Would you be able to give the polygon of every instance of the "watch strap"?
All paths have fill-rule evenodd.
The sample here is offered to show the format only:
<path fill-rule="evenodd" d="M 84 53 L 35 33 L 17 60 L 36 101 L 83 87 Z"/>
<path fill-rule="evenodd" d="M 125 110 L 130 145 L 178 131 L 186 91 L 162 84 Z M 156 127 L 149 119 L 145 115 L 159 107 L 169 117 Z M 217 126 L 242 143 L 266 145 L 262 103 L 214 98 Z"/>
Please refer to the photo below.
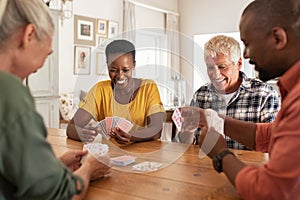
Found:
<path fill-rule="evenodd" d="M 224 157 L 229 154 L 233 155 L 234 156 L 235 156 L 234 153 L 227 149 L 226 149 L 222 151 L 221 152 L 214 156 L 213 161 L 214 162 L 218 162 L 217 168 L 215 168 L 216 171 L 220 173 L 223 172 L 223 166 L 222 162 Z M 215 164 L 214 167 L 216 166 Z"/>

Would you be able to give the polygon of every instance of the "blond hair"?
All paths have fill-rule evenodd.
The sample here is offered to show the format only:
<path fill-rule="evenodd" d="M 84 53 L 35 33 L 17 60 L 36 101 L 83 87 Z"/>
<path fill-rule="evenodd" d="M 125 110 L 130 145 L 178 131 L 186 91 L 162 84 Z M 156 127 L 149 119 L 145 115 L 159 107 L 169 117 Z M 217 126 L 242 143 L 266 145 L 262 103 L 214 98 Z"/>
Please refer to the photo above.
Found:
<path fill-rule="evenodd" d="M 0 0 L 0 48 L 2 48 L 6 40 L 18 29 L 24 27 L 29 24 L 34 24 L 36 33 L 38 39 L 43 39 L 43 37 L 52 36 L 52 32 L 54 26 L 50 12 L 48 8 L 42 0 Z"/>
<path fill-rule="evenodd" d="M 230 58 L 230 60 L 236 64 L 239 60 L 241 57 L 241 51 L 240 47 L 239 42 L 234 39 L 234 38 L 223 35 L 218 35 L 213 37 L 207 42 L 206 43 L 204 47 L 204 54 L 205 58 L 207 56 L 216 57 L 218 53 L 219 54 L 222 54 Z"/>

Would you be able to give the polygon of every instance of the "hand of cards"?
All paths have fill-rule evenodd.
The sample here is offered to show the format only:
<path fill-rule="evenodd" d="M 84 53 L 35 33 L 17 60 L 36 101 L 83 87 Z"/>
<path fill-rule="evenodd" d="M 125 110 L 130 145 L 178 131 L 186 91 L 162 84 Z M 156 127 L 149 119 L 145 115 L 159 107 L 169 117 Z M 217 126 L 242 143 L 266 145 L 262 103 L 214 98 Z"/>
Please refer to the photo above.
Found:
<path fill-rule="evenodd" d="M 108 140 L 110 139 L 110 133 L 113 128 L 117 127 L 124 131 L 124 132 L 128 133 L 131 129 L 133 126 L 133 124 L 129 121 L 123 118 L 122 118 L 115 116 L 113 117 L 107 117 L 103 120 L 102 120 L 98 123 L 96 127 L 100 127 L 101 129 L 101 131 L 100 132 L 103 137 Z"/>
<path fill-rule="evenodd" d="M 108 153 L 109 149 L 107 145 L 106 144 L 96 143 L 87 143 L 89 144 L 84 144 L 83 146 L 83 150 L 88 150 L 88 154 L 92 155 L 97 158 L 99 158 L 101 156 L 106 155 L 104 154 Z M 81 162 L 83 162 L 87 155 L 86 155 L 82 158 Z"/>

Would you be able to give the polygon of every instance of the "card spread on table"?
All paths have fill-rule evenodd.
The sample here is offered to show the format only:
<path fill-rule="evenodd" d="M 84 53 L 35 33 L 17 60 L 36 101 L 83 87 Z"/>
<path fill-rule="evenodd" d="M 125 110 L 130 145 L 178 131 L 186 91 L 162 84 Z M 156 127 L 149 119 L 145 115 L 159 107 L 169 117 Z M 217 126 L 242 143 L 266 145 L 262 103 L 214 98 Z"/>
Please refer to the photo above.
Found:
<path fill-rule="evenodd" d="M 176 109 L 175 109 L 172 115 L 172 119 L 174 123 L 175 124 L 178 131 L 180 131 L 182 127 L 182 117 L 180 112 L 178 108 Z"/>
<path fill-rule="evenodd" d="M 129 121 L 123 118 L 117 117 L 118 116 L 114 116 L 112 117 L 107 117 L 99 122 L 96 127 L 100 127 L 101 128 L 100 133 L 106 140 L 109 140 L 110 138 L 110 133 L 113 128 L 118 127 L 125 132 L 129 132 L 133 126 L 133 124 Z"/>
<path fill-rule="evenodd" d="M 118 166 L 126 166 L 130 164 L 135 162 L 135 157 L 128 155 L 122 155 L 124 156 L 120 156 L 112 158 L 111 159 L 112 163 Z"/>
<path fill-rule="evenodd" d="M 150 162 L 146 161 L 141 163 L 140 163 L 133 166 L 132 167 L 133 170 L 139 171 L 143 172 L 154 171 L 158 170 L 162 165 L 161 163 L 154 162 Z"/>

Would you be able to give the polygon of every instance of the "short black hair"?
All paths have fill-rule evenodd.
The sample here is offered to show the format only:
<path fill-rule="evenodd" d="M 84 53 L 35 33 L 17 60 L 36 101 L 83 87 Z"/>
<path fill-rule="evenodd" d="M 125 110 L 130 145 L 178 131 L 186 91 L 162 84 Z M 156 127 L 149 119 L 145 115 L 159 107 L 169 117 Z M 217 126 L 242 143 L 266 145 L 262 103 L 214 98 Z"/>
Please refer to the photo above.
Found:
<path fill-rule="evenodd" d="M 135 62 L 135 47 L 130 41 L 122 39 L 118 40 L 115 40 L 109 43 L 106 47 L 105 51 L 106 57 L 106 61 L 108 61 L 108 56 L 112 54 L 118 53 L 122 53 L 125 54 L 130 53 L 132 56 L 133 62 Z"/>

